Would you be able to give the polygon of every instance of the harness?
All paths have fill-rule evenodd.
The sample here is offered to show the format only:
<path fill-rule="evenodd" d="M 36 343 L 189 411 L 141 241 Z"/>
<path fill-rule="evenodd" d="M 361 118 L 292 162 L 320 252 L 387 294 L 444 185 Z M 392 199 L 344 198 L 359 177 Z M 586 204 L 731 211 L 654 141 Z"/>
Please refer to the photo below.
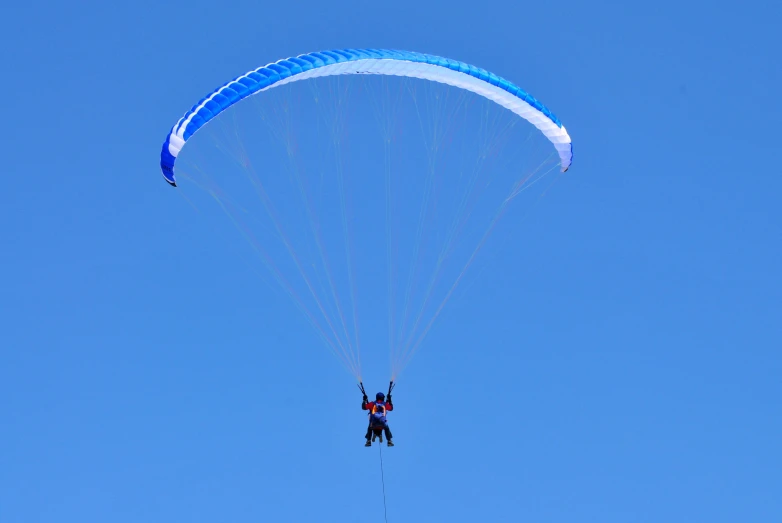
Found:
<path fill-rule="evenodd" d="M 385 409 L 381 415 L 381 413 L 378 408 L 373 408 L 372 412 L 369 416 L 369 420 L 370 426 L 374 428 L 383 427 L 387 426 L 387 422 L 385 414 Z"/>
<path fill-rule="evenodd" d="M 387 422 L 385 415 L 388 411 L 387 404 L 389 403 L 385 401 L 378 401 L 371 402 L 372 406 L 368 415 L 370 426 L 381 425 L 385 426 Z M 374 416 L 378 410 L 378 407 L 382 407 L 384 412 L 381 420 L 374 417 Z M 389 384 L 388 396 L 390 396 L 395 385 L 392 380 Z M 363 383 L 359 382 L 358 386 L 362 393 L 362 394 L 366 395 L 363 385 Z"/>

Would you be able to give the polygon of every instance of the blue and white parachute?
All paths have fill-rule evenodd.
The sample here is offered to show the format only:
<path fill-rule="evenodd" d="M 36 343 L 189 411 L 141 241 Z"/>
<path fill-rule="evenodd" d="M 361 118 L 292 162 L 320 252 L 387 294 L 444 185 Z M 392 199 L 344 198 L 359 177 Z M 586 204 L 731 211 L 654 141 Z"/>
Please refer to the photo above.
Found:
<path fill-rule="evenodd" d="M 251 71 L 228 82 L 200 101 L 178 121 L 166 138 L 161 151 L 161 170 L 167 182 L 176 187 L 174 167 L 178 155 L 186 142 L 195 132 L 220 113 L 250 95 L 295 81 L 327 76 L 353 74 L 376 74 L 419 78 L 450 85 L 478 94 L 508 109 L 531 123 L 543 133 L 558 151 L 562 172 L 566 171 L 572 163 L 572 143 L 566 129 L 554 114 L 531 95 L 512 83 L 485 70 L 454 60 L 413 52 L 372 49 L 344 49 L 304 54 L 275 62 Z"/>

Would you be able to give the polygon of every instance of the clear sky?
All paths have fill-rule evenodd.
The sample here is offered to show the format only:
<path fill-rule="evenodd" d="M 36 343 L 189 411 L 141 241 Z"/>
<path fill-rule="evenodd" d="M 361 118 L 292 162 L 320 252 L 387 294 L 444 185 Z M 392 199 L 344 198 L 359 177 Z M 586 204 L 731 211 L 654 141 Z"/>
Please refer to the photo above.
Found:
<path fill-rule="evenodd" d="M 519 231 L 523 248 L 508 247 L 439 321 L 397 387 L 392 422 L 398 446 L 383 450 L 389 521 L 682 522 L 782 521 L 782 395 L 782 279 L 778 94 L 782 88 L 777 3 L 613 2 L 231 2 L 23 2 L 4 9 L 2 42 L 3 150 L 0 225 L 0 518 L 2 522 L 384 521 L 378 451 L 361 445 L 365 422 L 353 380 L 277 296 L 259 294 L 266 289 L 193 223 L 193 213 L 159 175 L 159 147 L 172 124 L 198 99 L 229 78 L 279 58 L 329 48 L 400 48 L 447 56 L 488 69 L 521 85 L 552 108 L 574 138 L 574 165 Z M 384 384 L 379 373 L 367 386 L 372 393 Z M 317 418 L 302 416 L 316 403 Z M 445 420 L 434 413 L 447 405 Z"/>

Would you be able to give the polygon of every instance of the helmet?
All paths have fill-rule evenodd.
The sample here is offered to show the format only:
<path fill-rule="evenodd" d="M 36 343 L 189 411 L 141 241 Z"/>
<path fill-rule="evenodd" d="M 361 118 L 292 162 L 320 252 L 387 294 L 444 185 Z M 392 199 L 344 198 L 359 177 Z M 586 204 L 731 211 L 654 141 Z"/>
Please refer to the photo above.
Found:
<path fill-rule="evenodd" d="M 379 391 L 376 395 L 376 400 L 383 401 L 385 397 L 384 393 L 380 392 Z"/>

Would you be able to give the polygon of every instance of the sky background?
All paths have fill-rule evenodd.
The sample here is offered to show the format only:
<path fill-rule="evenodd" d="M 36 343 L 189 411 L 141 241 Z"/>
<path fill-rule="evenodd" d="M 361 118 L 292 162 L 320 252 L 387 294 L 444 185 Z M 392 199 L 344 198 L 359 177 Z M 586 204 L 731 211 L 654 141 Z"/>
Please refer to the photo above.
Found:
<path fill-rule="evenodd" d="M 777 3 L 749 1 L 742 4 L 679 2 L 478 2 L 230 3 L 188 2 L 28 2 L 5 8 L 2 32 L 3 158 L 0 215 L 0 522 L 384 521 L 378 450 L 361 446 L 365 421 L 353 380 L 277 296 L 265 300 L 251 270 L 219 270 L 237 263 L 201 229 L 192 226 L 193 212 L 159 176 L 159 148 L 170 127 L 192 104 L 227 79 L 276 59 L 310 51 L 346 47 L 401 48 L 442 55 L 477 65 L 518 83 L 553 109 L 573 137 L 576 161 L 519 232 L 519 246 L 508 249 L 457 304 L 453 301 L 396 387 L 393 426 L 397 447 L 383 450 L 389 521 L 682 522 L 766 522 L 782 520 L 782 415 L 780 385 L 782 370 L 782 260 L 777 93 L 782 89 Z M 433 417 L 435 407 L 448 405 L 447 425 Z M 315 422 L 301 413 L 315 402 L 320 413 Z M 374 376 L 369 391 L 384 387 L 385 376 Z M 517 262 L 534 251 L 533 263 Z"/>

